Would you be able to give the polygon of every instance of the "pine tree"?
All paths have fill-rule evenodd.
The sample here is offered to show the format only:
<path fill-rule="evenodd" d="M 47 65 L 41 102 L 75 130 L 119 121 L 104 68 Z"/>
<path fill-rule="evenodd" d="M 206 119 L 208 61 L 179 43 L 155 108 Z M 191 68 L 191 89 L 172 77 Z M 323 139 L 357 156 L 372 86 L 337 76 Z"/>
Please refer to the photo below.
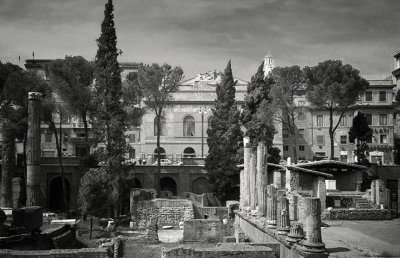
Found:
<path fill-rule="evenodd" d="M 271 146 L 275 130 L 273 123 L 273 112 L 269 111 L 272 100 L 269 94 L 273 81 L 270 77 L 264 78 L 263 62 L 259 67 L 257 73 L 252 77 L 247 89 L 247 93 L 245 98 L 245 102 L 241 118 L 242 123 L 246 129 L 246 134 L 250 139 L 251 146 L 255 149 L 258 143 L 261 142 L 267 146 Z"/>
<path fill-rule="evenodd" d="M 239 118 L 240 114 L 235 100 L 236 84 L 232 75 L 231 62 L 229 62 L 222 77 L 222 82 L 218 84 L 216 88 L 217 98 L 214 103 L 210 125 L 207 131 L 208 136 L 207 141 L 209 148 L 208 157 L 207 155 L 205 166 L 209 174 L 210 186 L 220 200 L 224 202 L 232 197 L 234 193 L 234 184 L 238 182 L 238 177 L 239 171 L 237 166 L 242 160 L 242 141 L 243 135 L 240 128 Z"/>
<path fill-rule="evenodd" d="M 122 99 L 122 94 L 121 71 L 117 59 L 120 53 L 116 46 L 117 39 L 114 21 L 113 8 L 113 0 L 109 0 L 105 6 L 104 17 L 101 27 L 101 33 L 100 37 L 97 41 L 98 45 L 98 49 L 94 63 L 95 67 L 94 73 L 95 81 L 94 90 L 95 99 L 94 101 L 97 107 L 94 113 L 94 121 L 93 130 L 97 141 L 105 144 L 105 152 L 103 156 L 105 163 L 105 168 L 110 178 L 110 182 L 112 189 L 112 198 L 114 201 L 114 216 L 118 213 L 120 204 L 121 174 L 121 168 L 127 146 L 124 132 L 126 129 L 126 115 L 123 108 Z"/>

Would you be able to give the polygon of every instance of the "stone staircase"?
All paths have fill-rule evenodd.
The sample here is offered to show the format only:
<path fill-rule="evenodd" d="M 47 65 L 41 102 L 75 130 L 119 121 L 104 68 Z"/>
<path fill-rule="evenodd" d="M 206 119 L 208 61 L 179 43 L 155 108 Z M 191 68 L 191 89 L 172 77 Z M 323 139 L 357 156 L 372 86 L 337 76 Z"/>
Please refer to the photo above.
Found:
<path fill-rule="evenodd" d="M 355 196 L 355 208 L 358 209 L 373 209 L 374 207 L 372 205 L 365 197 L 361 196 L 357 196 L 356 198 Z"/>

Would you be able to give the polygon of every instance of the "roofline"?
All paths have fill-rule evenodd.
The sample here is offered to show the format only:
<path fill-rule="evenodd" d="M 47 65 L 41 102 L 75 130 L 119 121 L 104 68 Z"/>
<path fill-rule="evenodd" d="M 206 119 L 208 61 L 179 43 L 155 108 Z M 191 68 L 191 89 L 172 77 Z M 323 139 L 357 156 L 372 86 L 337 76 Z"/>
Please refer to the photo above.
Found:
<path fill-rule="evenodd" d="M 400 49 L 394 56 L 395 58 L 400 57 Z"/>

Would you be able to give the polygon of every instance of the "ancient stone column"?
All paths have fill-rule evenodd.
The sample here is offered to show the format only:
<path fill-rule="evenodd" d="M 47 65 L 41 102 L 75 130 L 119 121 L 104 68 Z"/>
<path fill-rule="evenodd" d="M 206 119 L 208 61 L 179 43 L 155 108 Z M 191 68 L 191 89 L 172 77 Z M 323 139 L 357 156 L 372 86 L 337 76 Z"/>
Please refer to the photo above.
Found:
<path fill-rule="evenodd" d="M 267 213 L 266 217 L 267 227 L 270 228 L 276 228 L 276 222 L 277 210 L 276 212 L 277 206 L 277 201 L 276 190 L 275 186 L 271 184 L 272 185 L 267 185 Z"/>
<path fill-rule="evenodd" d="M 321 203 L 321 209 L 325 209 L 326 207 L 326 187 L 325 178 L 323 177 L 318 177 L 317 186 L 317 197 L 320 199 Z"/>
<path fill-rule="evenodd" d="M 290 228 L 289 209 L 289 203 L 286 197 L 279 197 L 278 199 L 277 212 L 277 226 L 278 234 L 281 235 L 285 235 L 289 233 L 290 232 Z"/>
<path fill-rule="evenodd" d="M 242 210 L 244 206 L 244 197 L 245 199 L 244 194 L 245 190 L 244 183 L 244 169 L 241 169 L 240 172 L 240 194 L 239 201 L 240 201 L 239 205 L 239 209 Z"/>
<path fill-rule="evenodd" d="M 289 216 L 290 220 L 297 221 L 299 219 L 298 212 L 298 196 L 296 195 L 290 194 L 289 196 L 288 194 L 289 206 Z"/>
<path fill-rule="evenodd" d="M 371 183 L 371 202 L 372 204 L 376 204 L 376 182 L 374 179 Z"/>
<path fill-rule="evenodd" d="M 305 197 L 304 200 L 304 211 L 305 221 L 306 239 L 303 243 L 303 250 L 307 252 L 318 253 L 325 252 L 325 245 L 322 241 L 321 230 L 321 204 L 319 198 L 313 197 Z"/>
<path fill-rule="evenodd" d="M 280 189 L 282 186 L 282 180 L 281 171 L 279 169 L 275 169 L 273 173 L 273 185 L 278 189 Z"/>
<path fill-rule="evenodd" d="M 250 195 L 251 191 L 250 186 L 250 150 L 251 152 L 250 144 L 250 140 L 247 136 L 243 139 L 244 143 L 244 160 L 243 177 L 244 181 L 243 188 L 244 186 L 243 196 L 244 194 L 243 203 L 244 207 L 246 207 L 250 206 Z"/>
<path fill-rule="evenodd" d="M 400 177 L 398 180 L 398 203 L 397 208 L 398 206 L 398 211 L 400 214 Z"/>
<path fill-rule="evenodd" d="M 302 224 L 300 223 L 294 223 L 290 228 L 290 233 L 287 235 L 286 240 L 287 242 L 294 243 L 298 242 L 304 238 L 304 234 Z"/>
<path fill-rule="evenodd" d="M 256 210 L 257 204 L 257 191 L 256 187 L 257 175 L 257 157 L 255 153 L 253 152 L 251 153 L 250 164 L 251 183 L 251 195 L 250 200 L 251 198 L 250 207 L 251 205 L 251 210 Z"/>
<path fill-rule="evenodd" d="M 257 187 L 257 197 L 258 209 L 259 213 L 262 217 L 266 215 L 266 196 L 265 196 L 267 180 L 267 172 L 266 165 L 267 167 L 265 153 L 266 149 L 264 144 L 260 142 L 257 147 L 257 181 L 256 179 Z"/>
<path fill-rule="evenodd" d="M 375 195 L 376 200 L 376 204 L 378 205 L 382 204 L 382 193 L 380 193 L 384 191 L 384 184 L 383 180 L 379 179 L 377 179 L 376 181 L 375 179 L 376 193 L 376 197 Z"/>
<path fill-rule="evenodd" d="M 26 191 L 27 195 L 26 206 L 41 206 L 41 191 L 40 187 L 41 179 L 41 150 L 40 143 L 41 139 L 40 128 L 41 102 L 42 97 L 41 93 L 35 92 L 29 92 L 28 99 L 28 127 L 26 148 L 27 160 L 26 158 L 27 166 L 27 187 Z"/>

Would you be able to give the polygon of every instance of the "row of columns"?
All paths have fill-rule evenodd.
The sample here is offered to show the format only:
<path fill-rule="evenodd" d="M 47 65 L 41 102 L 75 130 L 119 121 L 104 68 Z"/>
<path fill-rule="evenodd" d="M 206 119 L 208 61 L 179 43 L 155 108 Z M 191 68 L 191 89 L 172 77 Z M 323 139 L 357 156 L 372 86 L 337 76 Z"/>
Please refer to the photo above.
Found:
<path fill-rule="evenodd" d="M 322 241 L 321 232 L 321 200 L 317 197 L 306 197 L 303 201 L 303 208 L 306 236 L 304 236 L 302 223 L 295 223 L 291 225 L 291 217 L 297 217 L 297 207 L 291 206 L 286 191 L 285 186 L 293 184 L 292 181 L 298 183 L 298 175 L 293 174 L 294 178 L 291 179 L 291 171 L 285 171 L 275 170 L 273 176 L 273 184 L 268 184 L 268 174 L 266 158 L 266 146 L 260 143 L 258 144 L 256 153 L 251 149 L 249 137 L 244 138 L 244 164 L 240 176 L 241 181 L 240 184 L 240 208 L 248 214 L 266 217 L 266 228 L 270 230 L 275 230 L 277 235 L 284 236 L 287 242 L 292 243 L 301 241 L 303 251 L 316 253 L 325 252 L 325 246 Z M 318 180 L 317 187 L 318 192 L 317 196 L 324 198 L 322 194 L 323 190 L 322 180 Z M 285 182 L 283 182 L 283 172 L 286 172 L 286 178 Z"/>

